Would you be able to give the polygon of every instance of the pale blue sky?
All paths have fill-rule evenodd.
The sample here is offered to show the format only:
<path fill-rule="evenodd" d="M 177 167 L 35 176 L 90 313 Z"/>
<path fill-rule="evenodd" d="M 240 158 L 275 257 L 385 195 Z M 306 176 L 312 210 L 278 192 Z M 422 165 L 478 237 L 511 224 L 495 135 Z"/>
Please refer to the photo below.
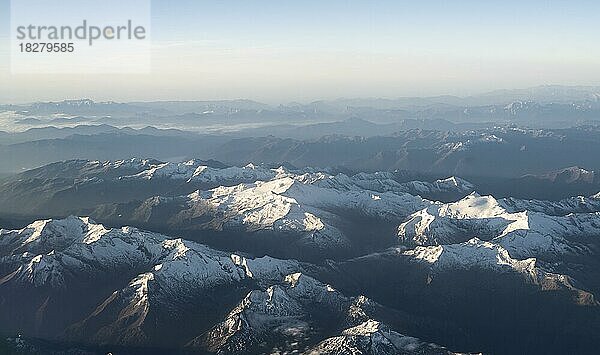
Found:
<path fill-rule="evenodd" d="M 527 1 L 438 0 L 412 1 L 270 0 L 205 1 L 199 0 L 156 0 L 152 2 L 153 69 L 150 75 L 11 75 L 8 66 L 9 0 L 0 1 L 0 101 L 28 101 L 83 97 L 105 100 L 206 99 L 248 98 L 270 102 L 342 97 L 388 97 L 448 94 L 465 95 L 494 89 L 533 86 L 543 84 L 600 85 L 600 50 L 597 44 L 600 37 L 600 3 L 592 0 L 552 1 L 533 0 Z"/>

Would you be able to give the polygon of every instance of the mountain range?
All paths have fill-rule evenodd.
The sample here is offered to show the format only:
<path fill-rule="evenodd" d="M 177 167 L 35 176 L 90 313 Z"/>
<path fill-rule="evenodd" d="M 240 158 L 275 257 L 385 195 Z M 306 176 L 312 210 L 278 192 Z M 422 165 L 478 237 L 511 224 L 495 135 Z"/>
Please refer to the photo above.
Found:
<path fill-rule="evenodd" d="M 478 195 L 476 185 L 455 177 L 433 181 L 402 181 L 399 174 L 384 172 L 349 175 L 311 169 L 270 168 L 252 165 L 233 167 L 206 161 L 171 163 L 145 159 L 111 161 L 75 161 L 59 163 L 24 173 L 4 186 L 1 204 L 5 218 L 20 209 L 24 220 L 52 210 L 57 218 L 36 220 L 19 228 L 0 230 L 0 300 L 2 333 L 26 335 L 22 338 L 10 338 L 7 346 L 28 349 L 70 349 L 156 352 L 173 351 L 222 354 L 287 352 L 336 354 L 341 347 L 364 353 L 394 354 L 401 353 L 447 354 L 454 352 L 512 353 L 516 352 L 593 353 L 600 333 L 598 254 L 600 231 L 600 196 L 574 197 L 558 201 L 528 200 Z"/>
<path fill-rule="evenodd" d="M 95 354 L 312 354 L 597 354 L 600 343 L 600 157 L 600 88 L 547 86 L 463 97 L 445 96 L 418 98 L 348 98 L 276 105 L 246 100 L 126 102 L 97 102 L 87 99 L 0 106 L 0 354 Z"/>

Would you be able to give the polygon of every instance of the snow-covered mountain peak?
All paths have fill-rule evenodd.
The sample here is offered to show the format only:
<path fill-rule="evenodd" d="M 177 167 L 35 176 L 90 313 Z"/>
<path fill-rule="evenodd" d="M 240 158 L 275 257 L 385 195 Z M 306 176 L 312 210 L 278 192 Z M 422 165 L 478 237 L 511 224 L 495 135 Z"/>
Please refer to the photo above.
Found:
<path fill-rule="evenodd" d="M 206 194 L 213 198 L 218 198 L 227 197 L 231 195 L 236 194 L 238 198 L 241 197 L 249 198 L 251 196 L 278 195 L 282 194 L 288 190 L 296 181 L 293 178 L 287 177 L 282 178 L 269 181 L 258 181 L 252 184 L 241 184 L 229 187 L 227 186 L 221 186 L 211 190 Z"/>
<path fill-rule="evenodd" d="M 20 266 L 13 272 L 0 279 L 0 285 L 12 281 L 34 285 L 36 287 L 48 284 L 55 288 L 63 287 L 65 283 L 63 272 L 64 272 L 64 268 L 60 261 L 56 258 L 55 253 L 51 252 L 47 254 L 40 254 L 33 257 Z"/>
<path fill-rule="evenodd" d="M 376 354 L 383 355 L 406 354 L 453 354 L 447 350 L 434 344 L 426 343 L 416 338 L 408 336 L 395 332 L 385 325 L 376 320 L 370 319 L 362 323 L 341 332 L 341 335 L 326 339 L 305 353 L 308 355 L 327 354 Z"/>
<path fill-rule="evenodd" d="M 521 229 L 528 229 L 528 217 L 526 213 L 508 213 L 493 196 L 482 196 L 474 193 L 456 202 L 444 204 L 436 203 L 414 213 L 398 227 L 398 234 L 401 241 L 412 244 L 421 245 L 452 244 L 459 235 L 463 238 L 476 236 L 483 239 L 490 239 L 500 235 L 505 235 L 510 232 Z M 480 233 L 470 225 L 478 226 L 482 225 Z"/>
<path fill-rule="evenodd" d="M 439 210 L 439 216 L 455 216 L 459 218 L 483 218 L 494 217 L 506 213 L 505 209 L 501 207 L 496 199 L 492 196 L 481 196 L 476 193 L 471 193 L 471 194 L 460 200 L 454 203 L 444 204 Z"/>
<path fill-rule="evenodd" d="M 164 242 L 167 238 L 159 234 L 140 231 L 134 228 L 110 229 L 95 223 L 88 218 L 69 217 L 61 220 L 53 220 L 37 221 L 22 230 L 8 231 L 3 230 L 0 234 L 0 255 L 5 254 L 2 258 L 5 262 L 11 260 L 20 264 L 11 277 L 5 277 L 5 283 L 12 280 L 28 283 L 34 286 L 50 285 L 52 287 L 63 287 L 66 283 L 86 281 L 77 277 L 78 274 L 90 272 L 100 274 L 135 267 L 144 267 L 156 264 L 159 259 L 165 255 L 182 253 L 181 241 Z"/>
<path fill-rule="evenodd" d="M 186 254 L 190 249 L 184 242 L 182 239 L 172 239 L 163 241 L 163 247 L 168 250 L 172 253 L 171 257 L 173 260 L 185 258 Z"/>
<path fill-rule="evenodd" d="M 279 175 L 284 176 L 288 173 L 284 169 L 276 170 L 268 169 L 250 164 L 243 167 L 213 167 L 208 165 L 204 162 L 196 160 L 190 160 L 178 163 L 170 162 L 148 162 L 138 167 L 142 170 L 136 174 L 123 176 L 119 179 L 126 180 L 142 180 L 169 179 L 191 183 L 189 182 L 219 184 L 223 184 L 258 181 L 259 180 L 269 180 L 277 177 Z"/>
<path fill-rule="evenodd" d="M 599 218 L 597 212 L 587 213 L 600 208 L 593 200 L 584 198 L 574 198 L 560 202 L 532 201 L 509 199 L 497 200 L 490 196 L 483 197 L 472 194 L 457 202 L 445 204 L 435 204 L 412 215 L 399 227 L 399 237 L 406 242 L 412 240 L 417 245 L 447 244 L 464 241 L 466 237 L 477 237 L 485 240 L 500 239 L 525 242 L 519 252 L 522 254 L 534 247 L 534 243 L 555 244 L 567 236 L 579 236 L 600 234 L 600 230 L 592 220 Z M 527 249 L 525 244 L 530 244 Z"/>
<path fill-rule="evenodd" d="M 558 202 L 508 199 L 498 200 L 490 196 L 480 196 L 472 194 L 457 202 L 444 204 L 437 203 L 412 214 L 398 228 L 398 235 L 401 242 L 413 245 L 429 245 L 452 244 L 464 242 L 474 237 L 501 245 L 513 256 L 519 258 L 538 257 L 544 255 L 557 255 L 567 253 L 589 253 L 589 248 L 581 244 L 588 238 L 600 235 L 600 213 L 596 211 L 600 207 L 593 199 L 575 198 Z"/>
<path fill-rule="evenodd" d="M 97 224 L 87 217 L 77 217 L 71 216 L 64 219 L 56 220 L 51 219 L 35 221 L 23 229 L 15 231 L 4 230 L 0 230 L 0 246 L 5 245 L 11 245 L 15 248 L 31 250 L 38 253 L 48 252 L 56 248 L 63 248 L 74 242 L 78 242 L 86 244 L 91 244 L 99 240 L 104 235 L 110 231 L 102 225 Z"/>
<path fill-rule="evenodd" d="M 284 282 L 279 281 L 263 290 L 253 290 L 228 314 L 224 321 L 218 324 L 207 334 L 206 341 L 210 351 L 226 353 L 236 353 L 242 348 L 249 352 L 265 352 L 248 350 L 258 345 L 267 338 L 275 336 L 290 339 L 291 347 L 297 349 L 299 344 L 304 344 L 309 338 L 308 336 L 314 328 L 315 314 L 317 309 L 324 314 L 330 313 L 337 316 L 343 315 L 349 302 L 348 298 L 333 290 L 327 290 L 327 286 L 301 273 L 294 273 L 284 277 Z"/>
<path fill-rule="evenodd" d="M 448 268 L 455 268 L 466 269 L 474 267 L 478 268 L 499 269 L 507 267 L 519 272 L 530 274 L 534 272 L 536 265 L 536 259 L 532 258 L 521 260 L 513 259 L 505 248 L 495 243 L 482 241 L 476 238 L 474 238 L 466 242 L 459 244 L 439 246 L 418 247 L 413 250 L 407 251 L 404 254 L 434 265 L 435 268 L 441 270 Z"/>

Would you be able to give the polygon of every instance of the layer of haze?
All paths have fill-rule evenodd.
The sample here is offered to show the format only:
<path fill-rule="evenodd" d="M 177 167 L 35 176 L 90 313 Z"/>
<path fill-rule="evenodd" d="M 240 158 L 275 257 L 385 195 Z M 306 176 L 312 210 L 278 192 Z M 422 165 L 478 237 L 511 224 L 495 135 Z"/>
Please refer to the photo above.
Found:
<path fill-rule="evenodd" d="M 500 88 L 526 87 L 544 84 L 600 85 L 600 47 L 596 44 L 600 34 L 600 3 L 592 0 L 556 1 L 492 1 L 458 0 L 453 1 L 335 0 L 269 1 L 265 0 L 211 1 L 187 0 L 178 1 L 156 0 L 152 2 L 153 69 L 150 75 L 11 75 L 9 65 L 10 0 L 0 0 L 0 102 L 24 102 L 87 97 L 97 100 L 190 100 L 248 98 L 272 103 L 323 98 L 425 96 L 445 94 L 467 95 Z"/>

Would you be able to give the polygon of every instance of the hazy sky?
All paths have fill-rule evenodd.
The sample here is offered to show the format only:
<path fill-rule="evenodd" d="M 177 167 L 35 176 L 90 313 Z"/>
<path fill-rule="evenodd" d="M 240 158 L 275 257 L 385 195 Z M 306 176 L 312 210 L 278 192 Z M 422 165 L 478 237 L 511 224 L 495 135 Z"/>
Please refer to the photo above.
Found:
<path fill-rule="evenodd" d="M 121 75 L 11 75 L 9 65 L 10 0 L 0 0 L 0 102 L 17 102 L 87 97 L 97 100 L 176 100 L 248 98 L 274 103 L 296 100 L 304 101 L 321 98 L 422 96 L 443 94 L 466 95 L 494 89 L 525 87 L 543 84 L 600 85 L 600 2 L 579 0 L 562 1 L 522 0 L 487 1 L 481 0 L 424 1 L 378 0 L 343 1 L 339 0 L 220 0 L 156 0 L 152 2 L 152 74 Z"/>

